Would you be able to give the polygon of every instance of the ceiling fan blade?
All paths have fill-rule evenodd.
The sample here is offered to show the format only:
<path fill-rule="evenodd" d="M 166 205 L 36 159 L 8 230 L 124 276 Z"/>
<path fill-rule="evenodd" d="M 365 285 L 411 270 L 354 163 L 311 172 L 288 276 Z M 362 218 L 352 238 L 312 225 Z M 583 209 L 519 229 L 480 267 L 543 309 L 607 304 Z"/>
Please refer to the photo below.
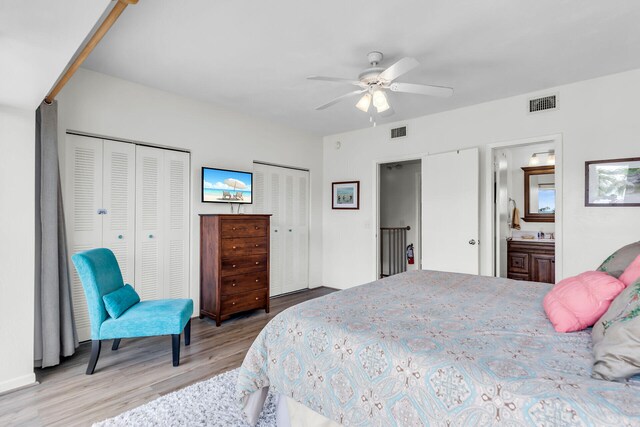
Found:
<path fill-rule="evenodd" d="M 390 82 L 396 79 L 402 75 L 419 66 L 419 62 L 415 58 L 409 57 L 405 57 L 392 65 L 385 70 L 379 75 L 379 79 Z"/>
<path fill-rule="evenodd" d="M 425 85 L 406 83 L 395 82 L 389 85 L 389 89 L 394 92 L 410 93 L 424 95 L 442 97 L 448 97 L 452 96 L 454 92 L 453 88 L 429 85 Z"/>
<path fill-rule="evenodd" d="M 317 107 L 316 106 L 316 110 L 322 110 L 327 108 L 335 104 L 348 98 L 354 97 L 363 93 L 367 91 L 369 89 L 364 89 L 362 90 L 358 90 L 351 92 L 348 93 L 338 97 L 329 102 L 324 104 Z"/>
<path fill-rule="evenodd" d="M 321 76 L 311 75 L 313 76 L 308 76 L 307 79 L 312 80 L 326 81 L 333 82 L 345 83 L 354 85 L 359 86 L 363 86 L 363 84 L 359 81 L 350 79 L 331 77 Z"/>

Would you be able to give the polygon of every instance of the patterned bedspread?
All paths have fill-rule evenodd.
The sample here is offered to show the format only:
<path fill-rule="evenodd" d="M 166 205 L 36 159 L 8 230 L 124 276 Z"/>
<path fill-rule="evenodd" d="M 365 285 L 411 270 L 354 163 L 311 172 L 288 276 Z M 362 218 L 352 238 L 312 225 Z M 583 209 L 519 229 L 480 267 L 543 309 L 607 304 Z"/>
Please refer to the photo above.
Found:
<path fill-rule="evenodd" d="M 640 380 L 633 379 L 625 384 L 590 379 L 592 357 L 590 330 L 576 333 L 561 334 L 554 331 L 542 308 L 542 298 L 549 288 L 548 284 L 430 271 L 413 271 L 335 293 L 294 306 L 275 317 L 256 338 L 242 365 L 237 386 L 238 399 L 244 405 L 264 387 L 269 387 L 342 424 L 353 426 L 491 425 L 598 426 L 640 425 Z"/>

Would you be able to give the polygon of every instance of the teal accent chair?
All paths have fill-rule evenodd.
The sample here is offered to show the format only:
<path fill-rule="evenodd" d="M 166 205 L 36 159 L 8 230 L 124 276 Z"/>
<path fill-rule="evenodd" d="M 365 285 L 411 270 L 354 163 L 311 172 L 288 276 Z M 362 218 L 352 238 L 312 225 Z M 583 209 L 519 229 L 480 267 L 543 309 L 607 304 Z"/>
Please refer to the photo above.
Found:
<path fill-rule="evenodd" d="M 172 299 L 141 301 L 132 306 L 116 319 L 109 316 L 103 301 L 103 296 L 124 287 L 123 277 L 116 259 L 111 250 L 104 248 L 99 248 L 75 254 L 72 259 L 83 286 L 87 302 L 91 326 L 92 351 L 86 374 L 93 375 L 100 353 L 102 340 L 113 340 L 112 351 L 118 350 L 121 339 L 165 335 L 172 335 L 173 366 L 179 366 L 180 346 L 180 334 L 184 331 L 185 346 L 190 346 L 191 317 L 193 313 L 193 301 L 189 299 Z"/>

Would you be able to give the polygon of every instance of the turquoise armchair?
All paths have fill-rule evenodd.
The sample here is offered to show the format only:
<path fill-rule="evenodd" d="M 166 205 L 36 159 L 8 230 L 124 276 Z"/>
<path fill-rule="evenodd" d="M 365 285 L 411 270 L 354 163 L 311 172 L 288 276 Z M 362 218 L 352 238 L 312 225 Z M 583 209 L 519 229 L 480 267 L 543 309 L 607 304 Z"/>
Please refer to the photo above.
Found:
<path fill-rule="evenodd" d="M 102 297 L 124 287 L 122 275 L 115 256 L 109 249 L 99 248 L 75 254 L 72 259 L 83 286 L 87 302 L 91 326 L 92 351 L 86 374 L 93 375 L 100 353 L 102 340 L 113 340 L 112 351 L 118 350 L 121 338 L 128 338 L 167 335 L 172 335 L 173 366 L 179 366 L 180 346 L 180 334 L 184 331 L 185 346 L 190 345 L 191 317 L 193 313 L 193 301 L 189 299 L 173 299 L 140 301 L 129 308 L 117 318 L 109 317 Z"/>

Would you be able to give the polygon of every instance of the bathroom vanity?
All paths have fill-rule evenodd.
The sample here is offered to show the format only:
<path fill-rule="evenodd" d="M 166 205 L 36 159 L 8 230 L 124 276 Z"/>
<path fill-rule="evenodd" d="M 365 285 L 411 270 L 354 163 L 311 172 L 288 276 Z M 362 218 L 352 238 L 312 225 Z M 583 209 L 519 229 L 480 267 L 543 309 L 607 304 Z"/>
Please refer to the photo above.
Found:
<path fill-rule="evenodd" d="M 555 241 L 551 239 L 509 239 L 507 243 L 507 258 L 508 278 L 518 280 L 542 282 L 555 284 Z"/>

